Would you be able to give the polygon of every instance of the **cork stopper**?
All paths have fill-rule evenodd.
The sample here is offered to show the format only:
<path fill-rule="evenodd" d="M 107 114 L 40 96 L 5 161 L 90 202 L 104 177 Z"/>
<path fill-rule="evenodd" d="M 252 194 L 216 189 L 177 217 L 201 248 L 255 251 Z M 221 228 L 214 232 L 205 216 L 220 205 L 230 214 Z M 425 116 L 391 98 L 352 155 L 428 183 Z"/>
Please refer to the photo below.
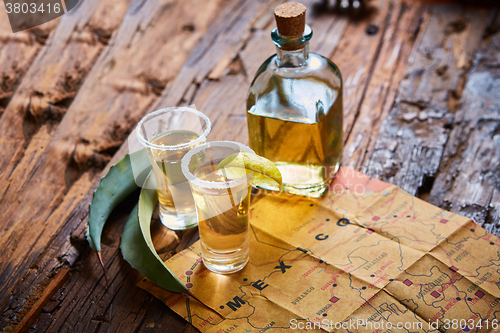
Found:
<path fill-rule="evenodd" d="M 305 27 L 306 8 L 303 4 L 299 3 L 285 3 L 276 7 L 274 13 L 277 26 L 279 34 L 286 37 L 299 37 L 303 35 Z"/>

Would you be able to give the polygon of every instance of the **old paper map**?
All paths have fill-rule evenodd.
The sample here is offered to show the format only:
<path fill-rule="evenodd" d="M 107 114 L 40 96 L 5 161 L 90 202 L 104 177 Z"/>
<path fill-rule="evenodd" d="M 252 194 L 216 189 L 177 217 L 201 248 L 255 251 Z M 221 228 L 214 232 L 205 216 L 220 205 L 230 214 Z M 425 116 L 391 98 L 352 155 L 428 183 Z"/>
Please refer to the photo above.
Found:
<path fill-rule="evenodd" d="M 321 200 L 313 201 L 297 196 L 266 196 L 252 205 L 251 220 L 250 261 L 242 271 L 229 275 L 217 275 L 207 270 L 201 261 L 199 242 L 168 260 L 167 264 L 203 304 L 185 296 L 168 292 L 145 280 L 138 285 L 150 292 L 202 332 L 216 333 L 229 332 L 279 332 L 285 330 L 329 331 L 334 332 L 479 332 L 497 331 L 500 317 L 500 241 L 469 219 L 443 210 L 412 196 L 395 186 L 376 180 L 347 168 L 341 168 L 328 194 Z"/>

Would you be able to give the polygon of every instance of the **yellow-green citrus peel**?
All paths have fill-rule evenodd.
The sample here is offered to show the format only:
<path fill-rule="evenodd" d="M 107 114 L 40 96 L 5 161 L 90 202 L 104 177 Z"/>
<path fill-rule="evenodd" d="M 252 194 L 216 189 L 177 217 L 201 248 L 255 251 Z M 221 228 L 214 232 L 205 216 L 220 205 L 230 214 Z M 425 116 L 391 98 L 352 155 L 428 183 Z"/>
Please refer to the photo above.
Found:
<path fill-rule="evenodd" d="M 240 152 L 231 155 L 220 162 L 216 169 L 219 170 L 224 171 L 224 175 L 229 178 L 241 178 L 243 175 L 243 169 L 246 174 L 253 173 L 252 181 L 252 185 L 259 186 L 272 189 L 277 191 L 282 189 L 282 177 L 280 171 L 273 162 L 265 158 L 252 153 Z"/>

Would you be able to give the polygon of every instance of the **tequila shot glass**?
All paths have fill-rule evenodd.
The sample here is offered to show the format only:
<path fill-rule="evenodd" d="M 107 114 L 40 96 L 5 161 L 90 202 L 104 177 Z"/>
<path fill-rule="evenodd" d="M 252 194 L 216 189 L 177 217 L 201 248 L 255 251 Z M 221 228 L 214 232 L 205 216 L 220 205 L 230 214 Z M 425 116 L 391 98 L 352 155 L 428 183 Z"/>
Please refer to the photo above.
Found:
<path fill-rule="evenodd" d="M 232 154 L 241 152 L 254 153 L 251 149 L 239 143 L 226 141 L 204 143 L 188 152 L 182 160 L 182 170 L 191 187 L 197 212 L 199 230 L 203 262 L 208 269 L 218 274 L 229 274 L 240 270 L 248 263 L 249 243 L 249 210 L 251 194 L 251 182 L 253 174 L 247 174 L 243 165 L 226 169 L 217 169 L 218 163 Z"/>
<path fill-rule="evenodd" d="M 156 181 L 159 200 L 160 219 L 167 228 L 174 230 L 182 230 L 191 228 L 197 225 L 196 211 L 189 183 L 184 176 L 181 170 L 181 160 L 185 154 L 195 147 L 206 142 L 206 138 L 211 129 L 211 124 L 207 116 L 197 110 L 186 107 L 172 107 L 158 110 L 147 115 L 137 124 L 136 132 L 139 142 L 145 147 L 152 165 Z"/>

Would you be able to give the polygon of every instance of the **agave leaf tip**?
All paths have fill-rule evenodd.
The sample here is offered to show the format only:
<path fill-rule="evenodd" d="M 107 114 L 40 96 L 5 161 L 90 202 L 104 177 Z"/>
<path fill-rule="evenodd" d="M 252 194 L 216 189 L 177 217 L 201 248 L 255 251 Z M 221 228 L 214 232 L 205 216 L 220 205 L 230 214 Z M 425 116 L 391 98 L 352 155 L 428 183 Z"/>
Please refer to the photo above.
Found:
<path fill-rule="evenodd" d="M 96 251 L 100 264 L 103 270 L 104 275 L 106 283 L 106 286 L 109 290 L 109 281 L 107 275 L 106 269 L 102 259 L 101 253 L 100 251 Z"/>

